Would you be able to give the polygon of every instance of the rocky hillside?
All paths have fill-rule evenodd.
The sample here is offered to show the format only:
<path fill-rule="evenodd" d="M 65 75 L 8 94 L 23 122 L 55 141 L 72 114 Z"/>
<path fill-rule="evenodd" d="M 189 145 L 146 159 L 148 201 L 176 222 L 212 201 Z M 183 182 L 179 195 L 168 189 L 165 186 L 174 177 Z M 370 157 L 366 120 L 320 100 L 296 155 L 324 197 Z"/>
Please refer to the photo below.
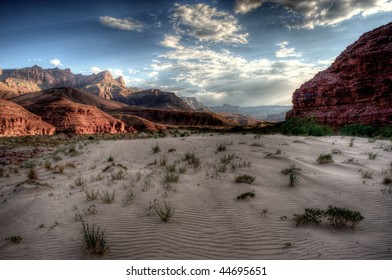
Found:
<path fill-rule="evenodd" d="M 150 90 L 145 90 L 137 92 L 133 92 L 126 97 L 118 97 L 114 98 L 115 100 L 129 105 L 138 106 L 149 108 L 165 109 L 176 110 L 189 111 L 193 111 L 181 98 L 177 96 L 172 92 L 164 92 L 158 89 L 148 89 Z"/>
<path fill-rule="evenodd" d="M 44 101 L 26 106 L 28 110 L 40 116 L 45 121 L 56 127 L 57 131 L 78 134 L 85 134 L 122 133 L 126 132 L 126 125 L 122 122 L 93 106 L 73 102 L 63 97 L 59 97 L 55 98 L 51 98 Z M 135 131 L 132 127 L 128 127 L 127 131 Z"/>
<path fill-rule="evenodd" d="M 12 92 L 13 96 L 31 92 L 38 91 L 55 87 L 74 87 L 94 94 L 103 98 L 110 99 L 120 96 L 127 96 L 131 91 L 125 87 L 125 83 L 122 77 L 114 79 L 109 71 L 103 71 L 99 73 L 90 75 L 74 74 L 68 68 L 64 70 L 58 68 L 48 69 L 44 69 L 36 65 L 35 66 L 18 69 L 4 69 L 0 71 L 0 96 L 5 95 L 8 91 L 8 96 Z"/>
<path fill-rule="evenodd" d="M 209 108 L 199 101 L 198 101 L 196 97 L 181 97 L 186 104 L 192 109 L 196 111 L 203 111 L 210 112 L 211 110 Z"/>
<path fill-rule="evenodd" d="M 321 122 L 336 127 L 351 123 L 371 124 L 381 126 L 392 125 L 392 22 L 362 35 L 359 39 L 340 54 L 329 68 L 319 73 L 312 79 L 304 84 L 294 92 L 292 101 L 293 105 L 292 111 L 288 113 L 287 117 L 295 117 L 314 116 Z"/>
<path fill-rule="evenodd" d="M 25 109 L 21 106 L 13 102 L 1 99 L 0 100 L 0 136 L 12 136 L 35 135 L 51 135 L 55 133 L 55 127 L 48 123 L 42 120 L 41 117 L 37 116 Z"/>

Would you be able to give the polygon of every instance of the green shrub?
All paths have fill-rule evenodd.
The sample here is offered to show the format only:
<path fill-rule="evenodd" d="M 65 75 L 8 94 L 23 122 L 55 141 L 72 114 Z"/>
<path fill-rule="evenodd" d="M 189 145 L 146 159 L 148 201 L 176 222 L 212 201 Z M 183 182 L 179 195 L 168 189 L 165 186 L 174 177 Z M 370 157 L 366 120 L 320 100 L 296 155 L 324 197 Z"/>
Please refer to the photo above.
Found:
<path fill-rule="evenodd" d="M 99 225 L 98 227 L 94 224 L 91 226 L 83 220 L 83 219 L 80 215 L 80 220 L 82 224 L 82 227 L 83 239 L 87 250 L 94 254 L 103 254 L 110 248 L 106 245 L 105 234 L 104 230 L 101 230 Z"/>
<path fill-rule="evenodd" d="M 114 158 L 110 155 L 108 159 L 106 160 L 109 162 L 113 162 L 114 160 Z"/>
<path fill-rule="evenodd" d="M 38 180 L 38 176 L 34 168 L 30 168 L 28 173 L 27 176 L 29 180 Z"/>
<path fill-rule="evenodd" d="M 187 162 L 188 164 L 193 166 L 195 168 L 199 168 L 200 166 L 200 159 L 194 154 L 196 153 L 190 152 L 186 152 L 182 160 Z"/>
<path fill-rule="evenodd" d="M 221 163 L 225 164 L 229 164 L 235 157 L 235 155 L 233 154 L 227 154 L 220 158 Z"/>
<path fill-rule="evenodd" d="M 369 159 L 372 160 L 376 159 L 378 155 L 378 153 L 369 152 L 368 155 Z"/>
<path fill-rule="evenodd" d="M 360 212 L 351 210 L 347 208 L 342 208 L 329 205 L 327 210 L 321 210 L 316 208 L 314 209 L 310 208 L 306 208 L 304 214 L 295 214 L 293 215 L 296 225 L 302 225 L 310 223 L 314 223 L 318 225 L 322 223 L 325 219 L 329 222 L 327 224 L 334 227 L 341 228 L 345 226 L 351 226 L 352 229 L 364 218 Z"/>
<path fill-rule="evenodd" d="M 90 191 L 86 191 L 86 200 L 89 201 L 97 200 L 99 195 L 99 190 L 96 191 L 92 190 L 89 192 Z"/>
<path fill-rule="evenodd" d="M 176 184 L 179 180 L 179 175 L 173 172 L 167 172 L 164 177 L 163 181 L 165 182 L 163 183 L 170 183 L 175 182 Z"/>
<path fill-rule="evenodd" d="M 226 151 L 227 145 L 226 143 L 219 143 L 221 144 L 217 145 L 217 152 Z"/>
<path fill-rule="evenodd" d="M 387 176 L 385 178 L 384 176 L 383 183 L 383 184 L 388 185 L 392 183 L 392 181 L 391 177 Z"/>
<path fill-rule="evenodd" d="M 361 174 L 363 178 L 372 179 L 373 177 L 374 171 L 373 171 L 365 170 L 367 171 L 362 171 Z"/>
<path fill-rule="evenodd" d="M 11 242 L 15 243 L 19 243 L 21 242 L 23 238 L 19 235 L 13 235 L 9 237 L 4 238 L 6 239 L 5 240 L 11 241 Z"/>
<path fill-rule="evenodd" d="M 320 154 L 317 160 L 317 161 L 319 164 L 334 163 L 332 154 L 327 153 L 323 153 L 321 154 Z"/>
<path fill-rule="evenodd" d="M 163 208 L 160 204 L 158 200 L 155 205 L 155 210 L 156 214 L 160 217 L 162 221 L 167 222 L 174 214 L 174 208 L 173 208 L 165 202 Z"/>
<path fill-rule="evenodd" d="M 156 142 L 155 146 L 151 146 L 151 148 L 153 152 L 153 153 L 157 153 L 160 152 L 161 149 L 160 148 Z"/>
<path fill-rule="evenodd" d="M 353 211 L 347 208 L 341 208 L 332 206 L 328 206 L 328 208 L 325 212 L 325 216 L 326 216 L 328 220 L 330 225 L 340 228 L 349 224 L 351 224 L 351 228 L 352 228 L 362 220 L 364 219 L 364 218 L 361 213 L 357 211 Z"/>
<path fill-rule="evenodd" d="M 297 135 L 316 136 L 320 136 L 331 135 L 333 132 L 332 128 L 326 125 L 319 124 L 315 118 L 310 117 L 306 118 L 290 118 L 280 124 L 276 126 L 277 131 L 283 134 L 290 135 Z"/>
<path fill-rule="evenodd" d="M 293 163 L 290 167 L 282 170 L 281 173 L 286 174 L 286 175 L 289 174 L 289 184 L 290 186 L 294 186 L 298 184 L 299 183 L 298 174 L 300 170 L 301 172 L 301 168 L 296 167 Z"/>
<path fill-rule="evenodd" d="M 103 195 L 99 194 L 102 201 L 107 204 L 111 204 L 114 200 L 115 196 L 115 191 L 114 191 L 111 193 L 110 194 L 108 190 L 104 190 L 106 191 L 103 191 Z"/>
<path fill-rule="evenodd" d="M 254 198 L 255 196 L 255 192 L 253 189 L 251 192 L 247 192 L 241 193 L 238 197 L 237 195 L 237 199 L 244 199 L 249 196 L 250 197 Z"/>
<path fill-rule="evenodd" d="M 374 134 L 376 130 L 375 128 L 369 125 L 357 124 L 346 124 L 348 125 L 344 125 L 339 131 L 341 135 L 353 136 L 366 137 L 373 137 Z"/>
<path fill-rule="evenodd" d="M 250 184 L 254 182 L 255 179 L 256 178 L 249 175 L 245 174 L 244 175 L 240 175 L 235 178 L 235 182 L 238 183 L 245 183 Z"/>

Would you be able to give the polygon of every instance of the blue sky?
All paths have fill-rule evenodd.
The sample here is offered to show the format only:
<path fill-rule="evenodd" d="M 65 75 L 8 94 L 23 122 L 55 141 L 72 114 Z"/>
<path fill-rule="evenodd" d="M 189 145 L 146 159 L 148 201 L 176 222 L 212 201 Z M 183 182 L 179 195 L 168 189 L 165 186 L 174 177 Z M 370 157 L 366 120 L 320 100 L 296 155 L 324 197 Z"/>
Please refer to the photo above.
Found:
<path fill-rule="evenodd" d="M 128 86 L 146 88 L 160 88 L 166 91 L 174 91 L 179 95 L 194 96 L 207 105 L 220 105 L 224 103 L 246 106 L 273 104 L 290 104 L 293 91 L 318 72 L 328 67 L 343 50 L 365 32 L 392 21 L 392 2 L 388 0 L 277 0 L 267 1 L 263 0 L 159 1 L 101 1 L 97 0 L 87 1 L 43 1 L 3 0 L 0 9 L 0 69 L 30 67 L 36 64 L 44 68 L 70 68 L 73 73 L 90 74 L 109 69 L 115 77 L 122 75 Z"/>

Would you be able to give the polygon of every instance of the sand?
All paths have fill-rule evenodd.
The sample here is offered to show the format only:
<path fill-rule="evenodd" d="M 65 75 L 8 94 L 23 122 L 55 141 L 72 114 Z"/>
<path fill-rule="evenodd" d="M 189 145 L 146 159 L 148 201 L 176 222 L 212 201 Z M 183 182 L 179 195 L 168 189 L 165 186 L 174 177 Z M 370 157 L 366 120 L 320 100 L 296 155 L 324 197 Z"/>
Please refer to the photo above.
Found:
<path fill-rule="evenodd" d="M 76 144 L 77 155 L 57 153 L 63 158 L 55 163 L 53 155 L 55 151 L 49 151 L 31 160 L 35 162 L 39 186 L 26 183 L 17 185 L 27 179 L 27 169 L 17 166 L 18 173 L 8 171 L 9 177 L 0 177 L 0 259 L 237 259 L 392 259 L 392 194 L 381 190 L 388 189 L 382 182 L 392 161 L 391 142 L 386 140 L 371 142 L 366 138 L 356 138 L 353 147 L 349 147 L 350 137 L 291 137 L 280 135 L 256 136 L 252 134 L 241 135 L 198 134 L 187 137 L 106 141 L 87 141 Z M 329 204 L 362 212 L 364 219 L 355 229 L 347 228 L 337 229 L 327 225 L 320 226 L 310 225 L 296 226 L 292 219 L 294 213 L 302 213 L 306 207 L 327 208 Z M 76 218 L 77 212 L 90 224 L 100 225 L 105 231 L 106 241 L 110 248 L 103 256 L 90 254 L 84 247 L 81 231 L 81 222 Z M 158 163 L 166 151 L 169 164 L 176 162 L 177 167 L 187 166 L 186 174 L 181 174 L 178 183 L 171 183 L 171 189 L 165 189 L 162 180 L 166 169 Z M 156 215 L 146 215 L 145 210 L 153 199 L 170 204 L 175 210 L 173 217 L 166 224 Z M 213 167 L 219 165 L 221 156 L 235 154 L 234 163 L 252 162 L 249 167 L 238 167 L 235 171 L 228 166 L 226 172 L 217 172 Z M 86 191 L 103 190 L 115 191 L 115 199 L 110 205 L 100 200 L 86 201 Z M 298 177 L 299 183 L 293 187 L 288 186 L 288 176 L 280 172 L 292 164 L 302 169 Z M 334 163 L 320 165 L 316 161 L 319 154 L 337 149 L 342 153 L 333 155 Z M 195 169 L 181 160 L 188 150 L 200 158 L 201 166 Z M 256 177 L 252 185 L 235 183 L 234 178 L 243 173 Z M 63 174 L 45 168 L 45 160 L 51 161 L 52 165 L 65 165 Z M 237 200 L 238 194 L 254 190 L 256 197 Z M 2 238 L 20 234 L 24 239 L 19 243 L 13 243 Z M 365 179 L 360 175 L 363 170 L 375 171 L 372 179 Z M 221 143 L 228 143 L 226 151 L 217 152 L 217 146 Z M 133 201 L 124 204 L 130 189 L 134 195 Z M 369 160 L 368 152 L 378 152 L 377 159 Z M 151 147 L 156 144 L 162 149 L 159 153 L 153 153 Z M 96 214 L 86 211 L 93 203 L 96 209 Z M 85 181 L 85 186 L 76 186 L 79 177 Z M 119 172 L 119 180 L 111 179 Z M 107 161 L 112 155 L 114 162 Z M 156 159 L 158 164 L 151 165 Z M 281 153 L 275 154 L 279 148 Z"/>

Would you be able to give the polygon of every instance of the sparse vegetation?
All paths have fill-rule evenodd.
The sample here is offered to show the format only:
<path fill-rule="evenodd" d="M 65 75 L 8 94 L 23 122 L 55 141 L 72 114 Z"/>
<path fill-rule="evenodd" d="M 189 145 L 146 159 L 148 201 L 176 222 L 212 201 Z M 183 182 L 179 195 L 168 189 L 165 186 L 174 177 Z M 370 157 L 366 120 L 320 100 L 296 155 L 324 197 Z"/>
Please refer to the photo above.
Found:
<path fill-rule="evenodd" d="M 301 168 L 296 167 L 293 163 L 290 167 L 283 170 L 280 172 L 287 175 L 288 173 L 289 177 L 289 184 L 290 186 L 294 186 L 298 184 L 299 183 L 298 174 L 300 170 L 301 172 Z"/>
<path fill-rule="evenodd" d="M 4 240 L 10 241 L 14 243 L 20 243 L 23 239 L 24 238 L 19 235 L 11 235 L 13 236 L 6 237 Z"/>
<path fill-rule="evenodd" d="M 248 197 L 248 196 L 252 198 L 256 197 L 255 196 L 255 191 L 253 190 L 249 192 L 247 192 L 241 193 L 238 197 L 237 195 L 237 199 L 244 199 Z"/>
<path fill-rule="evenodd" d="M 165 202 L 164 201 L 164 206 L 161 206 L 158 200 L 155 205 L 155 211 L 162 221 L 167 222 L 168 222 L 170 218 L 174 215 L 174 208 L 170 205 Z"/>
<path fill-rule="evenodd" d="M 200 159 L 196 156 L 194 152 L 186 152 L 182 160 L 187 162 L 188 164 L 193 166 L 195 168 L 199 168 L 200 166 Z"/>
<path fill-rule="evenodd" d="M 97 200 L 99 195 L 99 190 L 95 191 L 93 189 L 90 191 L 86 191 L 86 200 L 89 201 Z"/>
<path fill-rule="evenodd" d="M 331 135 L 334 131 L 328 126 L 319 124 L 315 118 L 289 118 L 284 122 L 278 125 L 274 129 L 278 132 L 288 135 L 297 135 L 316 136 L 320 136 Z"/>
<path fill-rule="evenodd" d="M 166 151 L 160 158 L 160 166 L 166 166 L 166 165 L 168 161 L 168 157 L 166 153 Z"/>
<path fill-rule="evenodd" d="M 377 158 L 378 154 L 379 153 L 369 152 L 368 155 L 369 160 L 373 160 Z"/>
<path fill-rule="evenodd" d="M 108 190 L 104 190 L 102 196 L 100 193 L 99 195 L 102 201 L 107 204 L 111 204 L 114 200 L 115 196 L 115 192 L 114 190 L 111 194 Z"/>
<path fill-rule="evenodd" d="M 38 176 L 34 168 L 30 168 L 28 172 L 27 176 L 29 180 L 38 180 Z"/>
<path fill-rule="evenodd" d="M 112 174 L 111 175 L 112 180 L 114 181 L 115 180 L 124 180 L 125 178 L 125 172 L 122 170 L 117 171 L 116 173 Z"/>
<path fill-rule="evenodd" d="M 226 151 L 227 147 L 227 144 L 225 143 L 219 143 L 217 146 L 216 150 L 217 152 Z"/>
<path fill-rule="evenodd" d="M 47 170 L 52 170 L 52 165 L 51 161 L 47 160 L 44 162 L 44 165 Z"/>
<path fill-rule="evenodd" d="M 82 177 L 80 176 L 82 175 L 79 175 L 74 182 L 75 186 L 83 187 L 87 184 L 87 180 L 86 180 Z"/>
<path fill-rule="evenodd" d="M 163 180 L 165 184 L 166 183 L 177 183 L 179 180 L 179 175 L 173 172 L 166 172 L 166 173 Z"/>
<path fill-rule="evenodd" d="M 161 149 L 160 148 L 156 142 L 155 146 L 151 146 L 152 151 L 153 153 L 157 153 L 160 152 Z"/>
<path fill-rule="evenodd" d="M 374 171 L 364 170 L 362 171 L 361 172 L 362 177 L 368 179 L 372 179 L 373 177 Z"/>
<path fill-rule="evenodd" d="M 235 157 L 235 155 L 233 154 L 227 154 L 220 158 L 220 161 L 221 163 L 226 165 L 230 163 Z"/>
<path fill-rule="evenodd" d="M 254 182 L 255 179 L 256 178 L 249 175 L 245 174 L 244 175 L 240 175 L 235 178 L 235 182 L 238 183 L 245 183 L 250 184 Z"/>
<path fill-rule="evenodd" d="M 108 159 L 106 160 L 109 162 L 114 162 L 114 160 L 113 156 L 110 155 Z"/>
<path fill-rule="evenodd" d="M 133 191 L 133 190 L 128 188 L 127 191 L 126 196 L 123 202 L 124 202 L 124 205 L 128 205 L 129 204 L 135 199 L 135 195 Z"/>
<path fill-rule="evenodd" d="M 318 163 L 321 164 L 334 163 L 332 154 L 328 153 L 323 153 L 321 154 L 320 154 L 317 160 Z"/>
<path fill-rule="evenodd" d="M 353 147 L 354 145 L 355 138 L 351 138 L 349 143 L 349 147 Z"/>
<path fill-rule="evenodd" d="M 101 230 L 100 226 L 96 226 L 95 224 L 92 224 L 92 226 L 85 222 L 83 218 L 79 215 L 80 220 L 82 224 L 82 227 L 83 239 L 87 250 L 94 254 L 103 254 L 110 248 L 106 245 L 105 234 L 104 230 Z"/>
<path fill-rule="evenodd" d="M 383 183 L 384 185 L 388 185 L 392 183 L 392 178 L 388 176 L 386 176 L 385 178 L 384 176 Z"/>
<path fill-rule="evenodd" d="M 327 224 L 334 227 L 341 228 L 347 226 L 351 226 L 352 229 L 364 218 L 360 212 L 351 210 L 347 208 L 342 208 L 329 205 L 327 210 L 321 210 L 317 208 L 314 209 L 310 208 L 305 208 L 305 214 L 293 214 L 296 225 L 302 225 L 310 223 L 314 223 L 318 225 L 322 223 L 325 219 L 329 222 Z"/>

